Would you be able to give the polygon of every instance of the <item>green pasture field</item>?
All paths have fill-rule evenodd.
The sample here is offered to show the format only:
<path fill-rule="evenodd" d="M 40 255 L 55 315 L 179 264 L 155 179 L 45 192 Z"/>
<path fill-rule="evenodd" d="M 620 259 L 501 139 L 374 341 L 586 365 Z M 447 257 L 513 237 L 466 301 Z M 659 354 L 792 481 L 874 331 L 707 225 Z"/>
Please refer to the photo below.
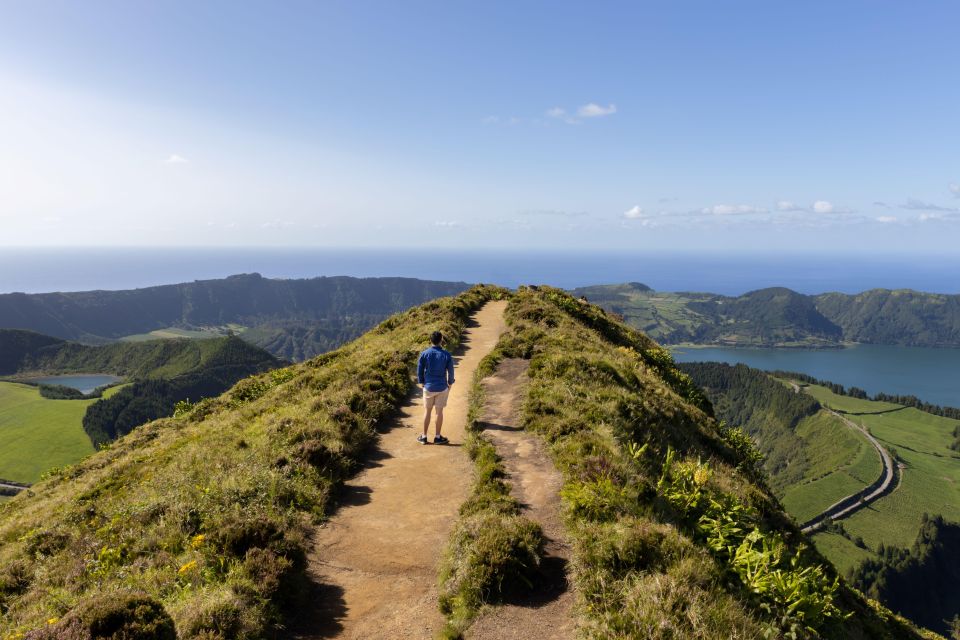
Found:
<path fill-rule="evenodd" d="M 866 400 L 835 394 L 827 388 L 817 385 L 801 385 L 803 391 L 811 395 L 823 405 L 841 412 L 857 414 L 881 412 L 901 408 L 902 405 L 891 403 Z"/>
<path fill-rule="evenodd" d="M 845 575 L 862 561 L 866 559 L 876 558 L 876 554 L 869 550 L 862 549 L 844 536 L 832 533 L 818 533 L 811 537 L 817 549 L 832 562 L 841 574 Z"/>
<path fill-rule="evenodd" d="M 874 449 L 864 437 L 842 423 L 840 419 L 822 410 L 815 415 L 803 419 L 796 428 L 796 434 L 806 442 L 808 455 L 812 464 L 806 475 L 806 480 L 785 490 L 782 501 L 788 512 L 799 522 L 805 521 L 819 513 L 842 498 L 853 493 L 876 480 L 882 471 L 881 461 Z"/>
<path fill-rule="evenodd" d="M 861 536 L 873 550 L 880 543 L 904 547 L 912 544 L 918 532 L 923 514 L 941 514 L 949 520 L 960 521 L 960 456 L 948 447 L 953 441 L 952 433 L 959 421 L 892 404 L 854 399 L 836 395 L 824 388 L 810 386 L 809 390 L 823 403 L 839 409 L 843 408 L 861 415 L 847 415 L 850 419 L 865 426 L 903 465 L 900 484 L 893 492 L 842 521 L 845 529 L 854 536 Z"/>
<path fill-rule="evenodd" d="M 34 483 L 39 480 L 42 473 L 51 468 L 75 463 L 94 451 L 92 443 L 82 428 L 82 419 L 87 407 L 97 400 L 54 400 L 43 398 L 35 386 L 9 382 L 0 382 L 0 478 L 16 482 Z M 116 386 L 107 390 L 103 395 L 107 398 L 122 387 Z"/>
<path fill-rule="evenodd" d="M 226 335 L 228 331 L 241 332 L 246 328 L 240 325 L 229 324 L 223 327 L 214 327 L 192 330 L 173 327 L 155 330 L 147 333 L 130 335 L 119 339 L 124 342 L 140 342 L 159 339 L 175 339 L 179 338 L 202 339 Z"/>

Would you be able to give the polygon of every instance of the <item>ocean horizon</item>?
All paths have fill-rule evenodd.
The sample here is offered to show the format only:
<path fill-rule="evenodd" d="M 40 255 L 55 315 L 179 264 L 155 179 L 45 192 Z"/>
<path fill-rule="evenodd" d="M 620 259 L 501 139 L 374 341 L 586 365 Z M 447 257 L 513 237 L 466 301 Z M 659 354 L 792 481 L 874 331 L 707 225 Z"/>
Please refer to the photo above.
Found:
<path fill-rule="evenodd" d="M 563 288 L 636 281 L 662 291 L 696 291 L 735 295 L 764 287 L 783 286 L 808 295 L 830 291 L 854 293 L 874 288 L 907 288 L 938 293 L 960 293 L 960 256 L 906 256 L 872 257 L 844 254 L 776 254 L 730 255 L 657 251 L 598 251 L 564 252 L 555 251 L 407 249 L 249 248 L 16 248 L 0 248 L 0 293 L 21 292 L 28 293 L 128 289 L 216 278 L 255 272 L 270 278 L 307 278 L 323 276 L 385 277 L 394 276 L 436 280 L 493 283 L 509 287 L 525 284 L 547 284 Z"/>

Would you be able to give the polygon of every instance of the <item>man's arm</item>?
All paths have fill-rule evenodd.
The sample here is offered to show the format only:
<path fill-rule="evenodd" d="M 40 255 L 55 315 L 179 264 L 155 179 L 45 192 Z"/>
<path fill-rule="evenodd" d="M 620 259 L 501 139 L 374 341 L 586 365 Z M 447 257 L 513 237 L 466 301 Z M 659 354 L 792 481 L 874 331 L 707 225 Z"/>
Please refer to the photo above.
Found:
<path fill-rule="evenodd" d="M 454 365 L 452 356 L 448 356 L 447 369 L 448 385 L 452 385 L 455 381 L 454 376 Z"/>
<path fill-rule="evenodd" d="M 424 376 L 425 372 L 425 360 L 424 355 L 425 354 L 421 353 L 418 360 L 417 375 L 419 384 L 423 385 L 425 382 Z"/>

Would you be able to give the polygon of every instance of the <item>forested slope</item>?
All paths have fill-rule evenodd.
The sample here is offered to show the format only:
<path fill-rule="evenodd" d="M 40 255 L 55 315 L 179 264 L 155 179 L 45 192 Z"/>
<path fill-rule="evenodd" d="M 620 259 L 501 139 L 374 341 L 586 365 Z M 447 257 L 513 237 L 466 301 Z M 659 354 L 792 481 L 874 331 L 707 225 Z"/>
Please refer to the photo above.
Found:
<path fill-rule="evenodd" d="M 583 296 L 609 310 L 622 315 L 629 324 L 668 344 L 688 343 L 745 346 L 829 347 L 851 342 L 892 345 L 960 347 L 960 296 L 918 292 L 910 290 L 873 290 L 854 295 L 838 293 L 805 295 L 780 287 L 757 290 L 738 296 L 683 292 L 677 293 L 657 292 L 638 282 L 616 285 L 602 285 L 575 289 L 574 294 Z"/>

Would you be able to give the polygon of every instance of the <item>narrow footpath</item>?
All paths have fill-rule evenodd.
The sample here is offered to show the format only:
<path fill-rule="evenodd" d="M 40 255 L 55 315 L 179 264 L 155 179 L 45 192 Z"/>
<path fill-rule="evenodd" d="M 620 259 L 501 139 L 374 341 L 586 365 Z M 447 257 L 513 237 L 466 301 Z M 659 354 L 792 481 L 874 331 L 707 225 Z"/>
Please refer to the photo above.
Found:
<path fill-rule="evenodd" d="M 444 623 L 437 604 L 437 565 L 461 504 L 467 497 L 472 477 L 472 465 L 460 446 L 464 438 L 469 388 L 478 364 L 494 347 L 506 327 L 503 317 L 506 301 L 492 301 L 475 313 L 465 332 L 461 347 L 455 355 L 456 377 L 445 413 L 443 432 L 451 441 L 449 445 L 421 445 L 415 441 L 422 428 L 422 399 L 415 393 L 403 408 L 395 423 L 382 433 L 362 472 L 346 483 L 338 511 L 315 532 L 308 572 L 315 587 L 305 619 L 298 622 L 297 639 L 341 638 L 350 639 L 389 638 L 432 639 Z"/>
<path fill-rule="evenodd" d="M 509 359 L 502 362 L 495 373 L 484 380 L 485 402 L 481 417 L 484 435 L 493 442 L 503 462 L 512 494 L 523 507 L 523 514 L 540 525 L 547 541 L 535 590 L 521 599 L 487 609 L 470 628 L 466 634 L 468 638 L 480 640 L 571 640 L 576 633 L 572 610 L 574 598 L 569 576 L 570 545 L 562 523 L 560 494 L 562 476 L 553 464 L 541 438 L 524 431 L 520 426 L 519 411 L 525 390 L 529 360 Z"/>

